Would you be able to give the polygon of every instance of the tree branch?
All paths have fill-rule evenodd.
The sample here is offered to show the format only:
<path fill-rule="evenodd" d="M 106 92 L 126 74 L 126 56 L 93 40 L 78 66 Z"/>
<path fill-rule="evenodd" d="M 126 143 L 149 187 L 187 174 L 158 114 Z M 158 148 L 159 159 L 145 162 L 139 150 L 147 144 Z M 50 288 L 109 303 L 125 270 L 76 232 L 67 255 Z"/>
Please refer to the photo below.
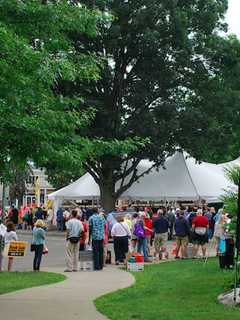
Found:
<path fill-rule="evenodd" d="M 134 160 L 133 158 L 132 164 L 127 170 L 127 166 L 125 165 L 123 172 L 116 176 L 117 181 L 121 179 L 122 179 L 124 183 L 124 180 L 132 171 L 136 169 L 141 160 L 142 159 L 139 159 L 135 158 Z M 126 163 L 127 165 L 129 161 L 127 159 Z"/>
<path fill-rule="evenodd" d="M 100 177 L 98 175 L 97 171 L 95 171 L 95 169 L 93 167 L 86 163 L 84 163 L 83 166 L 86 170 L 94 179 L 97 184 L 100 184 Z"/>
<path fill-rule="evenodd" d="M 153 164 L 152 166 L 143 172 L 141 174 L 137 175 L 137 168 L 135 168 L 131 177 L 128 183 L 123 186 L 119 186 L 121 187 L 116 191 L 117 198 L 118 197 L 132 186 L 132 184 L 138 180 L 145 175 L 150 173 L 153 168 L 156 167 L 156 164 Z"/>
<path fill-rule="evenodd" d="M 127 169 L 129 161 L 128 160 L 124 162 L 126 163 L 125 164 L 123 172 L 125 172 Z M 120 188 L 122 188 L 124 183 L 124 179 L 125 181 L 124 177 L 121 182 Z"/>

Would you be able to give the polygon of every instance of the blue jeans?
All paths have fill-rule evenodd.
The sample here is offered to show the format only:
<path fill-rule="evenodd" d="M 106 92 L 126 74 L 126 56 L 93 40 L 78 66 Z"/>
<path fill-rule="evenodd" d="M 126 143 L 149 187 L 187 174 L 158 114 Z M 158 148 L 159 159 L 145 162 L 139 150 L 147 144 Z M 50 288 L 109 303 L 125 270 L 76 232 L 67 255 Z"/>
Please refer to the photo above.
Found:
<path fill-rule="evenodd" d="M 64 231 L 64 224 L 63 220 L 57 220 L 57 230 L 60 231 Z"/>
<path fill-rule="evenodd" d="M 93 255 L 94 265 L 94 270 L 102 270 L 103 268 L 103 255 L 104 251 L 103 244 L 103 240 L 92 240 Z"/>
<path fill-rule="evenodd" d="M 143 250 L 144 259 L 147 259 L 148 258 L 147 245 L 147 238 L 139 238 L 138 240 L 138 244 L 137 249 L 138 253 L 142 253 Z"/>
<path fill-rule="evenodd" d="M 210 239 L 214 238 L 213 237 L 214 230 L 212 229 L 208 229 L 208 238 Z"/>
<path fill-rule="evenodd" d="M 43 252 L 44 247 L 42 243 L 41 245 L 36 245 L 35 252 L 35 254 L 33 262 L 33 269 L 34 271 L 38 271 L 40 270 L 40 266 Z"/>

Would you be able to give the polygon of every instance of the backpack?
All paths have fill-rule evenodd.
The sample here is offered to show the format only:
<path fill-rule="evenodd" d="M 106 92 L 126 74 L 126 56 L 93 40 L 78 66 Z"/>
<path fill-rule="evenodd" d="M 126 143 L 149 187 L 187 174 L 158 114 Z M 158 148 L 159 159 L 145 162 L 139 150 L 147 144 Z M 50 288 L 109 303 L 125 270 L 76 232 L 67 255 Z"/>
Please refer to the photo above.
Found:
<path fill-rule="evenodd" d="M 140 223 L 136 223 L 134 226 L 134 230 L 133 233 L 136 237 L 141 238 L 145 238 L 145 232 L 142 225 Z"/>

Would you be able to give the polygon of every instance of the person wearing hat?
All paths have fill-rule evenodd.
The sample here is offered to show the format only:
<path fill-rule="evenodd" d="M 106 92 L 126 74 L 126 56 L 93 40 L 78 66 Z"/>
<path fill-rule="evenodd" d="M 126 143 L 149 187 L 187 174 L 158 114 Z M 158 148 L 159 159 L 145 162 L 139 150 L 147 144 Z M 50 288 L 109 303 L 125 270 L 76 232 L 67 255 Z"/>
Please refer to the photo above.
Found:
<path fill-rule="evenodd" d="M 38 219 L 35 224 L 35 225 L 33 229 L 33 238 L 32 243 L 34 246 L 34 251 L 35 253 L 33 263 L 33 270 L 36 271 L 40 271 L 40 266 L 42 258 L 45 242 L 45 229 L 44 231 L 45 226 L 44 221 L 40 219 Z"/>

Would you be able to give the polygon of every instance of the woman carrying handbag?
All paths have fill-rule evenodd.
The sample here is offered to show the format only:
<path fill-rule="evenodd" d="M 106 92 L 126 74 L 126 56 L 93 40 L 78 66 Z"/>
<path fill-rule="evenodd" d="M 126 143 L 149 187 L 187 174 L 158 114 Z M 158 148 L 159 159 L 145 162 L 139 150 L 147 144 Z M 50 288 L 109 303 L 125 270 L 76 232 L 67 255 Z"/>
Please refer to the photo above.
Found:
<path fill-rule="evenodd" d="M 31 246 L 31 251 L 34 251 L 35 255 L 34 254 L 33 266 L 33 270 L 36 271 L 40 271 L 40 266 L 43 253 L 44 255 L 45 245 L 45 231 L 44 229 L 45 225 L 43 221 L 44 220 L 38 219 L 40 220 L 37 220 L 33 229 L 33 238 Z"/>
<path fill-rule="evenodd" d="M 124 217 L 119 215 L 116 219 L 117 221 L 112 228 L 111 232 L 111 236 L 113 237 L 114 246 L 115 260 L 116 265 L 119 265 L 119 263 L 124 263 L 125 261 L 126 255 L 128 251 L 129 247 L 129 240 L 131 236 L 131 232 L 128 226 L 124 221 Z"/>

